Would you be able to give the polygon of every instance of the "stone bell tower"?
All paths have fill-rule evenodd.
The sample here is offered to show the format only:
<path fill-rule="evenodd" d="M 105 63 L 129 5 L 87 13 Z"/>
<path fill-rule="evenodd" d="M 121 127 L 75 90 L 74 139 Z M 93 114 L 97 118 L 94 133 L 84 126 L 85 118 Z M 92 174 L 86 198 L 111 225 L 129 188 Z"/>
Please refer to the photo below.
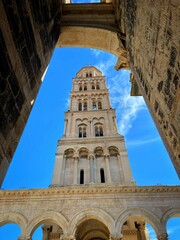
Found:
<path fill-rule="evenodd" d="M 94 67 L 84 67 L 77 73 L 76 78 L 73 79 L 73 85 L 70 97 L 70 104 L 69 109 L 65 114 L 65 119 L 64 134 L 61 140 L 59 140 L 53 177 L 52 186 L 63 186 L 81 184 L 104 184 L 111 183 L 123 185 L 133 185 L 132 176 L 130 168 L 123 136 L 118 133 L 116 123 L 116 117 L 115 110 L 111 108 L 109 97 L 109 92 L 106 86 L 106 79 L 98 69 Z"/>
<path fill-rule="evenodd" d="M 111 108 L 109 97 L 109 92 L 106 86 L 106 80 L 101 71 L 94 67 L 88 66 L 81 69 L 73 80 L 73 85 L 70 97 L 70 104 L 69 109 L 65 114 L 65 124 L 63 137 L 59 140 L 56 154 L 55 165 L 51 187 L 67 187 L 75 189 L 82 187 L 86 189 L 93 187 L 97 190 L 105 187 L 134 186 L 135 182 L 133 180 L 126 150 L 124 138 L 117 130 L 115 110 Z M 96 220 L 88 220 L 87 222 L 76 226 L 76 233 L 73 239 L 82 240 L 87 240 L 100 239 L 102 240 L 115 239 L 110 237 L 107 228 Z M 115 238 L 116 239 L 131 240 L 146 240 L 145 223 L 142 219 L 130 219 L 125 222 L 122 228 L 123 237 Z M 66 239 L 63 234 L 62 230 L 58 225 L 46 224 L 42 226 L 43 232 L 43 240 Z M 101 207 L 106 209 L 106 194 L 104 194 L 102 200 Z M 98 202 L 95 194 L 91 201 L 92 206 Z M 85 200 L 82 205 L 86 209 L 90 207 Z M 111 204 L 112 214 L 115 210 L 113 201 Z M 69 198 L 74 197 L 69 195 Z M 69 208 L 73 207 L 70 204 Z"/>

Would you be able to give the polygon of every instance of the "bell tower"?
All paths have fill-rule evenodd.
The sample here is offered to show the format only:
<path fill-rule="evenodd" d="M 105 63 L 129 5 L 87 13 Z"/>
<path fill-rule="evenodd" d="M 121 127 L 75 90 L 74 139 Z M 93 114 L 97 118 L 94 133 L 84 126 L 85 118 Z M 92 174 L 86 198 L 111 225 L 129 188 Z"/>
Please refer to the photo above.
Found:
<path fill-rule="evenodd" d="M 111 108 L 109 97 L 109 92 L 106 86 L 106 79 L 98 69 L 92 66 L 84 67 L 77 73 L 75 78 L 73 78 L 73 84 L 70 96 L 70 105 L 68 110 L 65 114 L 64 136 L 58 141 L 58 145 L 56 155 L 54 172 L 51 186 L 62 186 L 87 184 L 100 184 L 135 185 L 133 180 L 127 155 L 127 151 L 125 146 L 124 137 L 117 132 L 116 115 L 115 110 Z"/>

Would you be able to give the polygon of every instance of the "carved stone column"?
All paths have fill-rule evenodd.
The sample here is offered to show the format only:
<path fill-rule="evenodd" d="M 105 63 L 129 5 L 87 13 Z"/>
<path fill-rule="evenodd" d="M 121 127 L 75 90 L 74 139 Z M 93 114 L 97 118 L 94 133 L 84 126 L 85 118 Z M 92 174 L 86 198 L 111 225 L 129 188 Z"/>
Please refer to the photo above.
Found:
<path fill-rule="evenodd" d="M 119 168 L 120 178 L 121 183 L 124 183 L 125 182 L 124 178 L 124 174 L 121 160 L 121 156 L 119 155 L 117 155 L 118 160 L 119 164 Z"/>
<path fill-rule="evenodd" d="M 49 240 L 50 233 L 51 231 L 51 227 L 49 226 L 42 226 L 43 233 L 43 237 L 42 240 Z"/>
<path fill-rule="evenodd" d="M 122 240 L 123 236 L 122 234 L 110 234 L 109 239 L 110 240 Z"/>
<path fill-rule="evenodd" d="M 109 163 L 109 154 L 106 153 L 104 156 L 106 166 L 106 170 L 107 178 L 105 177 L 107 180 L 107 182 L 111 182 L 111 175 Z"/>
<path fill-rule="evenodd" d="M 90 166 L 90 183 L 94 183 L 94 156 L 92 153 L 90 156 L 89 154 Z"/>
<path fill-rule="evenodd" d="M 163 234 L 158 234 L 157 237 L 158 240 L 168 240 L 168 234 L 166 233 L 161 233 Z"/>
<path fill-rule="evenodd" d="M 138 229 L 139 234 L 141 238 L 141 240 L 146 240 L 147 238 L 146 239 L 145 228 L 145 222 L 140 222 L 138 225 L 137 229 Z"/>
<path fill-rule="evenodd" d="M 77 175 L 78 167 L 78 163 L 79 157 L 78 156 L 74 156 L 74 173 L 73 180 L 73 184 L 77 184 Z"/>

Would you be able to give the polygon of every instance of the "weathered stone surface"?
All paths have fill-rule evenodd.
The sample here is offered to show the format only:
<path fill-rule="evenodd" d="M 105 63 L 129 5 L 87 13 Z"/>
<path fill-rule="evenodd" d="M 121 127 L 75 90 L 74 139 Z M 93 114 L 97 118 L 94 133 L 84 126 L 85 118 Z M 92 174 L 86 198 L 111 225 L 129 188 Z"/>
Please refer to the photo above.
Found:
<path fill-rule="evenodd" d="M 178 24 L 180 17 L 178 1 L 144 1 L 138 0 L 126 1 L 122 4 L 119 0 L 114 0 L 115 14 L 120 29 L 126 29 L 126 47 L 129 55 L 130 67 L 153 118 L 169 153 L 178 174 L 180 174 L 180 126 L 179 122 L 180 118 L 180 111 L 179 104 L 180 100 L 179 65 L 179 43 L 180 33 Z M 123 22 L 121 19 L 122 12 L 125 16 Z"/>
<path fill-rule="evenodd" d="M 0 184 L 2 183 L 3 179 L 19 140 L 31 109 L 31 100 L 35 98 L 41 83 L 41 78 L 47 66 L 60 32 L 60 28 L 59 24 L 60 20 L 60 2 L 54 1 L 30 1 L 32 2 L 10 0 L 8 1 L 3 0 L 0 4 L 0 9 L 1 19 L 0 23 L 1 27 L 0 34 L 0 65 L 1 65 L 0 80 L 0 142 L 5 159 L 9 162 L 8 164 L 0 164 Z"/>

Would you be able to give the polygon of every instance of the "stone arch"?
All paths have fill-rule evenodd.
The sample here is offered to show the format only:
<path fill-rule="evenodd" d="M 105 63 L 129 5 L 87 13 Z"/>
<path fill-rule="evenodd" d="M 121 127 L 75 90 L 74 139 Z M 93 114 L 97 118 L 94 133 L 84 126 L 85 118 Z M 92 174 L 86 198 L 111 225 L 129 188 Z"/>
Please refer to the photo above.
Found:
<path fill-rule="evenodd" d="M 27 222 L 27 221 L 26 217 L 19 213 L 11 212 L 6 213 L 0 214 L 0 226 L 1 226 L 7 223 L 15 223 L 20 227 L 21 231 L 21 236 L 26 236 Z"/>
<path fill-rule="evenodd" d="M 119 156 L 120 153 L 118 147 L 114 146 L 110 146 L 107 148 L 109 152 L 111 151 L 115 151 Z"/>
<path fill-rule="evenodd" d="M 124 211 L 120 214 L 116 221 L 116 227 L 115 225 L 116 232 L 120 232 L 118 231 L 122 229 L 123 222 L 124 223 L 128 218 L 129 217 L 135 215 L 143 216 L 145 220 L 151 224 L 155 231 L 157 235 L 160 233 L 165 232 L 167 232 L 166 231 L 163 225 L 162 226 L 157 216 L 153 213 L 145 209 L 141 208 L 133 208 Z"/>
<path fill-rule="evenodd" d="M 59 226 L 62 228 L 64 234 L 67 234 L 68 230 L 68 222 L 66 218 L 61 213 L 50 211 L 43 213 L 39 215 L 32 219 L 28 225 L 28 231 L 27 229 L 28 236 L 31 236 L 37 227 L 42 223 L 46 221 L 57 224 Z"/>
<path fill-rule="evenodd" d="M 168 209 L 163 215 L 161 219 L 161 222 L 166 225 L 168 220 L 173 217 L 177 217 L 176 216 L 180 217 L 180 208 L 170 208 L 172 209 Z"/>
<path fill-rule="evenodd" d="M 108 213 L 101 209 L 95 208 L 89 208 L 91 209 L 86 209 L 76 214 L 73 219 L 70 220 L 69 225 L 69 229 L 71 234 L 73 235 L 75 232 L 77 226 L 86 220 L 93 219 L 99 220 L 101 222 L 107 227 L 110 233 L 114 232 L 115 227 L 115 223 L 113 219 Z"/>
<path fill-rule="evenodd" d="M 76 152 L 74 148 L 68 148 L 64 150 L 64 154 L 65 156 L 70 155 L 74 156 L 75 152 Z"/>
<path fill-rule="evenodd" d="M 86 147 L 82 147 L 78 149 L 78 153 L 80 157 L 82 153 L 88 154 L 87 155 L 87 157 L 89 153 L 89 149 Z"/>
<path fill-rule="evenodd" d="M 114 68 L 118 70 L 122 68 L 126 69 L 129 69 L 129 66 L 127 58 L 127 52 L 124 47 L 122 43 L 118 38 L 118 36 L 117 32 L 115 32 L 105 29 L 101 29 L 93 27 L 71 26 L 65 26 L 61 28 L 61 32 L 60 36 L 56 45 L 56 47 L 78 47 L 93 48 L 105 51 L 111 53 L 119 58 Z"/>

